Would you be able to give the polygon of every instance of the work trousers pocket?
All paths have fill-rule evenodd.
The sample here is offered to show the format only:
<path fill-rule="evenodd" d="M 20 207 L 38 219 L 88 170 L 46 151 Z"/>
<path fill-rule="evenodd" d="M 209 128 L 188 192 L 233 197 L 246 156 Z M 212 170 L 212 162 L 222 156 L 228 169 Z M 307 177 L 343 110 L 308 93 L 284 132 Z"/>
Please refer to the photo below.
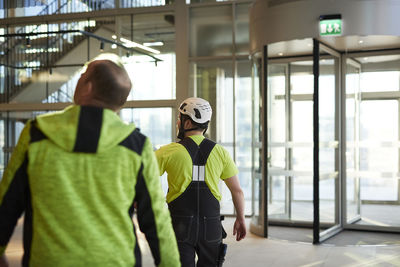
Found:
<path fill-rule="evenodd" d="M 222 238 L 222 227 L 221 223 L 220 216 L 215 216 L 217 217 L 204 217 L 204 239 L 208 242 L 213 242 L 220 241 Z"/>
<path fill-rule="evenodd" d="M 185 242 L 189 241 L 190 237 L 190 235 L 193 223 L 193 216 L 187 216 L 171 215 L 173 227 L 175 232 L 176 238 L 178 242 Z"/>

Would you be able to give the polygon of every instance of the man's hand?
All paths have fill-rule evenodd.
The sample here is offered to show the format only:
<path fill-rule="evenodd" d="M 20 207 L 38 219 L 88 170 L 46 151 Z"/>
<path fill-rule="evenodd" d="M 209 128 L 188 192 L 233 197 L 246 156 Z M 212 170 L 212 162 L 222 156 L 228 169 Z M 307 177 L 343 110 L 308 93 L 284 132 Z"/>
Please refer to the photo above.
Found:
<path fill-rule="evenodd" d="M 9 264 L 6 256 L 5 255 L 4 253 L 0 258 L 0 267 L 9 267 Z"/>
<path fill-rule="evenodd" d="M 239 241 L 246 237 L 246 227 L 244 218 L 237 218 L 235 221 L 233 229 L 233 235 L 236 235 L 236 240 Z"/>
<path fill-rule="evenodd" d="M 236 235 L 236 240 L 239 241 L 246 237 L 246 228 L 244 216 L 244 205 L 245 205 L 243 192 L 240 186 L 239 180 L 236 174 L 233 176 L 224 180 L 225 183 L 231 192 L 233 202 L 235 207 L 236 213 L 237 214 L 233 229 L 233 235 Z"/>

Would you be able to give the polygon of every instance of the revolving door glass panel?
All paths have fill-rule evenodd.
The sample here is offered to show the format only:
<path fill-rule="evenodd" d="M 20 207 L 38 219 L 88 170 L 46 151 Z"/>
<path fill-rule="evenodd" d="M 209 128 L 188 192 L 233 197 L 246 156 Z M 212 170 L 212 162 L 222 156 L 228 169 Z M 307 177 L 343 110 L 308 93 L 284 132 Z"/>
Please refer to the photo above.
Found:
<path fill-rule="evenodd" d="M 354 157 L 352 170 L 347 165 L 346 182 L 347 209 L 350 210 L 349 203 L 353 201 L 352 197 L 359 198 L 360 207 L 358 211 L 358 220 L 347 220 L 347 227 L 354 228 L 397 231 L 400 227 L 400 185 L 399 181 L 400 151 L 400 107 L 399 103 L 400 95 L 400 54 L 387 51 L 376 55 L 371 53 L 361 57 L 353 58 L 349 56 L 349 60 L 354 60 L 360 65 L 359 90 L 358 105 L 354 106 L 359 110 L 355 114 L 356 122 L 354 132 L 356 141 L 347 145 L 347 151 L 352 148 L 353 154 L 347 155 L 347 162 L 349 166 L 349 156 Z M 349 88 L 351 81 L 347 80 L 346 87 Z"/>
<path fill-rule="evenodd" d="M 308 59 L 288 58 L 285 63 L 283 60 L 269 60 L 268 69 L 268 95 L 267 99 L 268 137 L 267 141 L 268 155 L 268 220 L 270 224 L 294 225 L 311 227 L 314 222 L 314 200 L 313 196 L 314 186 L 313 180 L 314 174 L 313 164 L 314 160 L 313 118 L 314 96 L 314 73 L 312 56 Z M 320 216 L 318 218 L 318 233 L 321 232 L 321 237 L 327 236 L 327 229 L 333 226 L 339 227 L 340 223 L 339 204 L 340 204 L 339 179 L 339 70 L 340 59 L 338 54 L 333 54 L 321 49 L 322 53 L 319 59 L 319 108 L 318 112 L 319 140 L 319 191 L 318 208 Z"/>
<path fill-rule="evenodd" d="M 290 202 L 288 204 L 289 196 L 289 176 L 286 175 L 287 165 L 287 150 L 285 146 L 287 138 L 286 131 L 287 126 L 286 119 L 286 113 L 287 97 L 286 99 L 287 64 L 269 64 L 268 69 L 268 95 L 269 103 L 267 104 L 268 112 L 268 169 L 268 215 L 269 219 L 289 219 Z"/>
<path fill-rule="evenodd" d="M 339 177 L 339 128 L 339 98 L 340 94 L 339 79 L 340 54 L 337 52 L 319 43 L 319 66 L 318 89 L 318 119 L 319 151 L 318 155 L 319 175 L 319 180 L 318 191 L 319 198 L 317 203 L 319 207 L 319 238 L 314 237 L 313 243 L 318 243 L 332 236 L 342 230 L 341 217 L 339 206 L 340 206 L 340 187 L 341 183 Z M 316 220 L 315 213 L 314 220 Z"/>
<path fill-rule="evenodd" d="M 284 64 L 271 61 L 268 67 L 268 101 L 267 105 L 268 127 L 268 217 L 271 224 L 281 224 L 294 223 L 311 226 L 313 219 L 313 177 L 312 173 L 313 167 L 313 115 L 312 111 L 313 105 L 312 97 L 313 87 L 313 75 L 312 60 L 298 61 L 294 60 Z"/>
<path fill-rule="evenodd" d="M 359 126 L 360 120 L 359 116 L 360 112 L 360 82 L 361 66 L 359 62 L 348 58 L 346 61 L 346 87 L 345 85 L 346 95 L 345 99 L 346 111 L 345 110 L 346 118 L 345 124 L 346 134 L 346 171 L 345 175 L 346 179 L 346 205 L 345 209 L 346 213 L 344 215 L 348 224 L 354 223 L 360 220 L 361 205 L 360 192 L 359 163 Z"/>

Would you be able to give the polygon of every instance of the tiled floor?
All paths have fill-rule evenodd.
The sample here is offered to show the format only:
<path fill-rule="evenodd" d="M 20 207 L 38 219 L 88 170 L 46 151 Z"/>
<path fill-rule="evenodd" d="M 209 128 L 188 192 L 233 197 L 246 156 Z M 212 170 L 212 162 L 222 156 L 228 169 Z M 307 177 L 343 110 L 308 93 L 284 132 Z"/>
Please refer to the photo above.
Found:
<path fill-rule="evenodd" d="M 225 241 L 228 245 L 228 250 L 226 260 L 224 266 L 229 267 L 247 267 L 276 266 L 280 267 L 295 266 L 309 267 L 314 266 L 328 267 L 349 266 L 353 267 L 376 266 L 400 266 L 400 245 L 336 245 L 312 245 L 308 243 L 281 240 L 273 238 L 265 239 L 249 233 L 245 239 L 237 243 L 232 235 L 232 227 L 234 220 L 228 217 L 224 222 L 224 226 L 228 233 L 228 237 Z M 19 224 L 9 245 L 6 252 L 9 258 L 12 267 L 20 266 L 20 260 L 22 253 L 21 234 L 22 228 Z M 143 236 L 141 236 L 140 241 L 143 254 L 143 266 L 154 266 L 150 253 Z"/>

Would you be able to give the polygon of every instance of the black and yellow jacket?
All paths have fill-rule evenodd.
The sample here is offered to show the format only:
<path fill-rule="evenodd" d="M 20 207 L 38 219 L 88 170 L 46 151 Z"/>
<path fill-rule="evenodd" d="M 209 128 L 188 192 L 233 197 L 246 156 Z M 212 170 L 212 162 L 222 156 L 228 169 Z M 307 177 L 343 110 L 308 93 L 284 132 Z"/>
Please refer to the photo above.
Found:
<path fill-rule="evenodd" d="M 136 130 L 134 124 L 127 125 L 111 110 L 85 106 L 71 106 L 60 112 L 39 116 L 35 121 L 29 121 L 23 131 L 0 184 L 0 255 L 3 254 L 19 217 L 24 213 L 24 266 L 86 266 L 140 266 L 140 252 L 132 218 L 135 201 L 137 205 L 137 215 L 140 228 L 145 234 L 157 266 L 179 266 L 179 256 L 169 214 L 161 188 L 157 163 L 149 139 Z"/>

